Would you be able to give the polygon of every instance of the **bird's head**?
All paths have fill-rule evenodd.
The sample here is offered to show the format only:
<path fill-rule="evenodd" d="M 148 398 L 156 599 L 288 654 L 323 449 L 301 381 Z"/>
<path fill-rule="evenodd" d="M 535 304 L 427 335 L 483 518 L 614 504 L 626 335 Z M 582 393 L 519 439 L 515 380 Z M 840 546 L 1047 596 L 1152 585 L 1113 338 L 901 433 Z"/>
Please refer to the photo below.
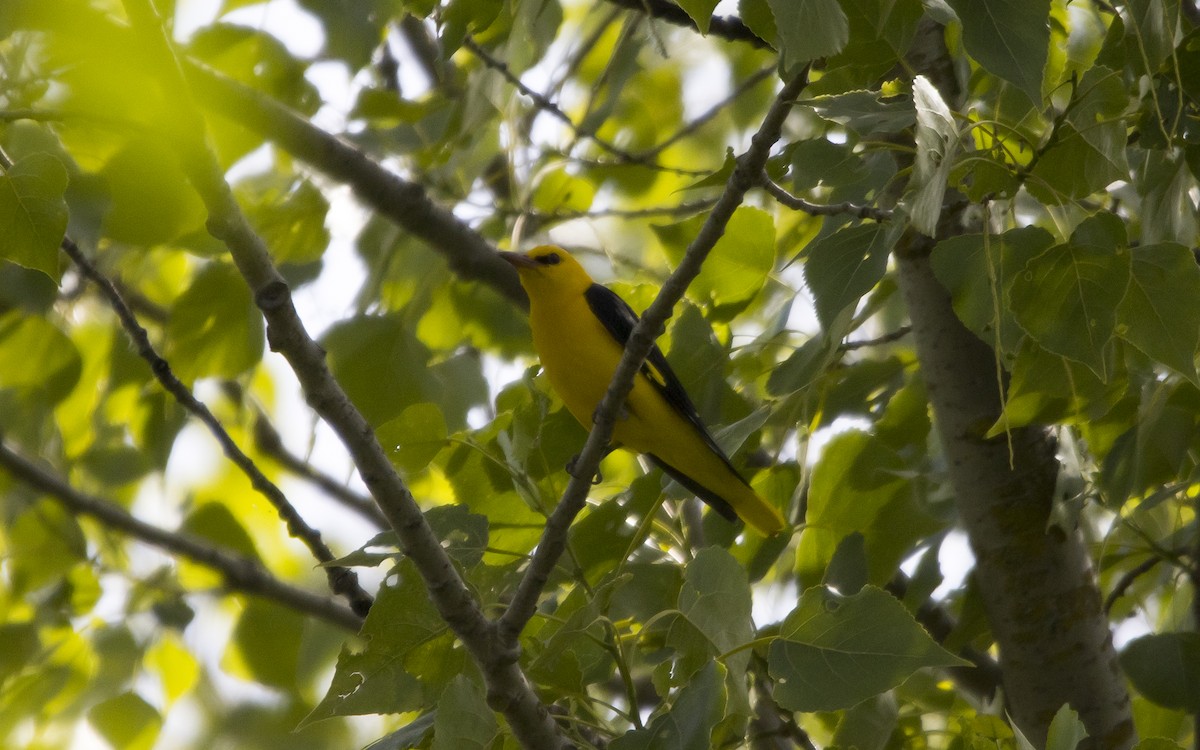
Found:
<path fill-rule="evenodd" d="M 536 247 L 525 254 L 501 252 L 500 256 L 518 271 L 522 284 L 531 297 L 552 293 L 582 294 L 594 282 L 581 265 L 565 250 L 556 246 L 544 245 Z"/>

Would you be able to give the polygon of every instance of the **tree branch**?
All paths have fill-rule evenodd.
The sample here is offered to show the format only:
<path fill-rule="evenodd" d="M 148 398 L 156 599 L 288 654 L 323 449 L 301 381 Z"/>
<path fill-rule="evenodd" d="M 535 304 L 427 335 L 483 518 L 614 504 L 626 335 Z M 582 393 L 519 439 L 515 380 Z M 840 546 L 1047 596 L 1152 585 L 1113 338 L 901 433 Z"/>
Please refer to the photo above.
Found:
<path fill-rule="evenodd" d="M 608 0 L 612 3 L 627 9 L 641 12 L 653 18 L 657 18 L 673 24 L 699 31 L 694 20 L 681 8 L 666 0 Z M 745 42 L 762 49 L 774 49 L 772 44 L 756 35 L 740 18 L 728 16 L 713 16 L 710 21 L 708 35 L 719 37 L 730 41 Z"/>
<path fill-rule="evenodd" d="M 331 497 L 379 527 L 389 527 L 387 519 L 372 500 L 357 493 L 332 477 L 318 470 L 298 456 L 291 453 L 284 445 L 281 437 L 262 412 L 255 415 L 254 432 L 255 445 L 259 450 L 273 458 L 286 469 L 316 485 Z"/>
<path fill-rule="evenodd" d="M 789 208 L 813 215 L 830 216 L 844 214 L 849 214 L 861 219 L 869 219 L 879 222 L 887 221 L 892 217 L 893 211 L 876 207 L 856 204 L 849 201 L 835 204 L 816 204 L 793 195 L 770 178 L 765 171 L 760 176 L 760 184 L 776 201 Z"/>
<path fill-rule="evenodd" d="M 11 476 L 36 489 L 53 497 L 74 513 L 85 515 L 145 543 L 219 572 L 232 589 L 275 601 L 298 612 L 311 615 L 356 633 L 364 619 L 336 601 L 286 584 L 274 577 L 257 561 L 219 548 L 202 539 L 184 533 L 167 531 L 136 518 L 115 503 L 76 490 L 60 477 L 38 466 L 0 442 L 0 463 Z"/>
<path fill-rule="evenodd" d="M 361 201 L 423 241 L 443 257 L 460 278 L 483 282 L 522 307 L 528 304 L 513 268 L 500 259 L 494 246 L 450 211 L 433 203 L 422 187 L 386 170 L 355 147 L 314 126 L 307 120 L 269 97 L 196 63 L 183 61 L 183 69 L 196 96 L 207 107 L 268 139 L 335 180 L 348 184 Z"/>
<path fill-rule="evenodd" d="M 575 463 L 573 475 L 559 504 L 548 519 L 544 533 L 508 608 L 498 622 L 501 640 L 515 646 L 519 635 L 534 613 L 539 598 L 565 547 L 570 524 L 582 508 L 600 461 L 606 453 L 618 410 L 632 388 L 635 375 L 687 287 L 698 274 L 705 259 L 722 235 L 729 220 L 747 192 L 756 182 L 774 144 L 780 136 L 783 123 L 796 97 L 807 83 L 807 69 L 783 86 L 746 152 L 740 156 L 723 193 L 687 250 L 679 266 L 669 277 L 630 335 L 623 355 L 597 411 L 590 434 Z"/>
<path fill-rule="evenodd" d="M 209 231 L 226 245 L 267 321 L 269 345 L 289 361 L 312 407 L 338 433 L 370 491 L 399 538 L 400 544 L 419 572 L 441 617 L 459 638 L 480 668 L 487 687 L 489 705 L 503 713 L 519 743 L 532 750 L 564 747 L 567 741 L 517 663 L 518 653 L 500 642 L 493 624 L 485 616 L 408 489 L 389 462 L 372 429 L 331 374 L 320 346 L 310 337 L 296 311 L 289 288 L 272 263 L 262 238 L 255 234 L 237 204 L 216 158 L 206 142 L 206 127 L 202 116 L 189 95 L 184 73 L 150 0 L 123 0 L 134 26 L 146 36 L 166 90 L 179 94 L 177 118 L 184 131 L 178 145 L 186 174 L 207 208 Z M 435 207 L 419 188 L 396 178 L 373 184 L 398 192 L 415 214 L 441 222 L 435 231 L 422 234 L 446 241 L 446 233 L 474 243 L 473 253 L 489 251 L 485 243 L 442 209 Z M 363 155 L 304 125 L 281 108 L 276 108 L 280 126 L 310 146 L 317 145 L 369 164 Z M 337 174 L 347 173 L 343 166 L 334 165 Z M 413 222 L 413 214 L 403 213 L 406 222 Z M 238 98 L 245 98 L 239 87 L 234 87 Z M 213 81 L 200 76 L 200 86 Z M 493 254 L 493 263 L 505 264 Z"/>
<path fill-rule="evenodd" d="M 551 115 L 565 124 L 577 138 L 585 138 L 592 141 L 603 150 L 615 156 L 620 163 L 635 164 L 656 170 L 666 171 L 687 176 L 702 176 L 709 173 L 704 170 L 697 170 L 665 166 L 655 162 L 653 153 L 637 154 L 624 149 L 600 137 L 593 132 L 583 130 L 555 104 L 543 95 L 525 85 L 509 68 L 507 64 L 493 57 L 469 36 L 464 39 L 464 46 L 479 58 L 488 67 L 496 71 L 522 94 L 531 99 L 537 109 Z"/>
<path fill-rule="evenodd" d="M 1114 584 L 1104 603 L 1103 608 L 1106 615 L 1110 614 L 1112 608 L 1115 604 L 1141 576 L 1149 572 L 1161 562 L 1163 562 L 1163 558 L 1153 555 L 1146 560 L 1124 573 Z"/>
<path fill-rule="evenodd" d="M 154 376 L 168 393 L 187 411 L 202 422 L 218 443 L 226 457 L 246 475 L 254 489 L 270 502 L 285 522 L 290 535 L 302 541 L 320 563 L 329 563 L 337 558 L 324 542 L 319 531 L 308 524 L 283 493 L 236 443 L 213 413 L 173 373 L 169 363 L 156 351 L 148 335 L 111 280 L 97 269 L 69 237 L 64 237 L 61 247 L 80 270 L 81 274 L 96 285 L 114 311 L 139 354 L 149 365 Z M 357 615 L 365 616 L 373 603 L 373 598 L 360 586 L 356 573 L 346 567 L 330 566 L 325 569 L 331 589 L 338 595 L 345 597 Z"/>

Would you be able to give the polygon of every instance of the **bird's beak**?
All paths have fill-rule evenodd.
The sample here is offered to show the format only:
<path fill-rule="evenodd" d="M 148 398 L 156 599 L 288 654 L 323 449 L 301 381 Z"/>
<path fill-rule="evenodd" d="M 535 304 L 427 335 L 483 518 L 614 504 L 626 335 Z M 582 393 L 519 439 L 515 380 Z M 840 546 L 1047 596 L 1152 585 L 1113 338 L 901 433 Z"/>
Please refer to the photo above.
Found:
<path fill-rule="evenodd" d="M 533 268 L 538 266 L 537 262 L 523 254 L 511 252 L 503 251 L 498 253 L 502 259 L 510 264 L 519 271 L 524 268 Z"/>

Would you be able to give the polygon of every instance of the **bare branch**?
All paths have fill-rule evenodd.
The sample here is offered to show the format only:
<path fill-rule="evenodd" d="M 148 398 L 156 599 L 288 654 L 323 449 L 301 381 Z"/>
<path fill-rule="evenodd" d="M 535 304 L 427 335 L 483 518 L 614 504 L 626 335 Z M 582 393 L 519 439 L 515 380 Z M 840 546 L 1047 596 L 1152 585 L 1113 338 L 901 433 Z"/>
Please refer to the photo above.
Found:
<path fill-rule="evenodd" d="M 746 152 L 738 158 L 737 165 L 728 179 L 725 190 L 686 252 L 679 266 L 669 277 L 630 335 L 624 353 L 606 393 L 597 410 L 591 432 L 575 463 L 573 475 L 560 502 L 547 521 L 544 533 L 509 607 L 498 622 L 501 639 L 513 645 L 536 609 L 537 602 L 565 547 L 570 524 L 586 502 L 587 493 L 602 457 L 610 450 L 608 445 L 618 410 L 632 387 L 635 376 L 676 304 L 699 272 L 705 259 L 724 232 L 726 225 L 748 190 L 755 185 L 772 148 L 780 135 L 783 123 L 796 97 L 807 83 L 807 69 L 783 86 Z"/>
<path fill-rule="evenodd" d="M 357 493 L 350 489 L 343 483 L 319 471 L 301 458 L 288 451 L 279 434 L 261 411 L 256 416 L 254 426 L 255 445 L 258 449 L 273 458 L 288 470 L 318 486 L 331 497 L 381 528 L 388 527 L 387 519 L 372 500 Z"/>
<path fill-rule="evenodd" d="M 1106 598 L 1103 607 L 1106 614 L 1110 614 L 1112 608 L 1119 599 L 1125 595 L 1130 587 L 1143 575 L 1154 569 L 1164 559 L 1156 555 L 1153 555 L 1138 565 L 1122 574 L 1114 584 L 1112 589 Z"/>
<path fill-rule="evenodd" d="M 323 540 L 319 531 L 308 524 L 283 493 L 236 443 L 213 413 L 173 373 L 169 363 L 156 351 L 148 335 L 111 280 L 97 269 L 69 237 L 64 237 L 61 247 L 76 265 L 84 277 L 96 284 L 118 317 L 122 326 L 162 387 L 186 410 L 202 422 L 217 441 L 226 457 L 246 475 L 254 489 L 270 502 L 285 522 L 290 535 L 302 541 L 320 563 L 329 563 L 337 558 Z M 330 566 L 325 569 L 331 589 L 339 595 L 345 597 L 357 614 L 365 616 L 374 600 L 360 585 L 356 573 L 346 567 Z"/>
<path fill-rule="evenodd" d="M 650 158 L 660 153 L 673 144 L 691 135 L 713 119 L 744 94 L 776 72 L 776 65 L 772 64 L 761 69 L 741 82 L 727 97 L 714 105 L 708 110 L 684 125 L 675 133 L 653 147 L 638 154 L 642 158 Z"/>
<path fill-rule="evenodd" d="M 464 46 L 477 56 L 486 65 L 496 71 L 523 94 L 533 100 L 536 107 L 564 123 L 576 137 L 589 139 L 602 149 L 613 155 L 622 163 L 635 164 L 652 169 L 690 176 L 701 176 L 709 173 L 704 170 L 697 170 L 665 166 L 657 163 L 653 158 L 654 154 L 636 154 L 620 147 L 598 136 L 593 132 L 583 131 L 557 105 L 541 94 L 525 85 L 509 68 L 506 63 L 493 57 L 470 37 L 465 37 Z"/>
<path fill-rule="evenodd" d="M 893 343 L 907 336 L 911 331 L 911 326 L 904 325 L 895 330 L 876 338 L 858 341 L 849 341 L 842 343 L 839 347 L 840 351 L 845 352 Z"/>
<path fill-rule="evenodd" d="M 386 170 L 355 147 L 314 126 L 306 119 L 266 96 L 196 63 L 185 63 L 184 70 L 197 97 L 207 106 L 277 144 L 330 177 L 350 185 L 360 200 L 428 244 L 430 248 L 444 257 L 453 271 L 462 279 L 480 281 L 491 286 L 502 295 L 523 306 L 528 302 L 511 266 L 500 259 L 494 246 L 450 211 L 433 203 L 422 187 Z"/>
<path fill-rule="evenodd" d="M 892 211 L 872 206 L 861 205 L 848 202 L 833 204 L 815 204 L 791 194 L 784 188 L 773 181 L 765 171 L 760 175 L 760 184 L 773 198 L 786 207 L 813 215 L 830 216 L 844 214 L 849 214 L 861 219 L 869 219 L 879 222 L 888 221 L 892 216 Z"/>
<path fill-rule="evenodd" d="M 184 533 L 167 531 L 138 519 L 113 502 L 78 491 L 60 477 L 26 459 L 0 441 L 0 464 L 9 474 L 30 486 L 53 497 L 74 513 L 85 515 L 145 543 L 219 572 L 231 589 L 275 601 L 298 612 L 311 615 L 356 633 L 362 624 L 362 617 L 336 601 L 284 583 L 273 576 L 256 560 L 223 550 L 202 539 Z"/>
<path fill-rule="evenodd" d="M 262 238 L 255 234 L 237 204 L 214 153 L 207 145 L 204 119 L 189 96 L 184 73 L 150 0 L 123 0 L 132 24 L 146 36 L 167 90 L 178 92 L 179 147 L 186 174 L 207 208 L 209 232 L 225 243 L 267 321 L 269 345 L 286 358 L 300 382 L 310 405 L 332 427 L 346 447 L 370 491 L 399 538 L 401 547 L 417 568 L 442 619 L 450 626 L 479 667 L 486 685 L 489 705 L 504 715 L 517 740 L 525 747 L 538 750 L 565 747 L 566 741 L 555 720 L 533 690 L 517 662 L 518 651 L 499 640 L 496 627 L 485 616 L 405 484 L 389 462 L 372 429 L 330 372 L 320 346 L 311 338 L 297 314 L 289 287 L 274 266 Z M 472 252 L 487 252 L 478 235 L 465 236 L 463 225 L 447 219 L 450 213 L 434 206 L 418 187 L 395 180 L 376 184 L 389 190 L 400 189 L 409 209 L 441 224 L 435 233 L 438 244 L 448 239 L 440 233 L 458 234 L 477 244 Z M 310 146 L 332 147 L 350 159 L 367 162 L 361 154 L 305 126 L 280 108 L 281 125 Z M 345 167 L 335 165 L 335 174 L 346 174 Z M 494 263 L 505 263 L 493 254 Z"/>

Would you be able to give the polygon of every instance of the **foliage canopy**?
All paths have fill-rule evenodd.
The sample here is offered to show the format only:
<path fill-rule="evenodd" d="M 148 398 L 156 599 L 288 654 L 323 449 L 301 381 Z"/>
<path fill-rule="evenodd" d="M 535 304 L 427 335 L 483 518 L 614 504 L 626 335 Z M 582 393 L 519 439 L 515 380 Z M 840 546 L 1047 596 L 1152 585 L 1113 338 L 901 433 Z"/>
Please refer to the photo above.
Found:
<path fill-rule="evenodd" d="M 301 0 L 260 4 L 243 0 L 5 0 L 0 22 L 0 745 L 68 748 L 98 736 L 113 747 L 499 748 L 563 741 L 611 749 L 731 747 L 979 748 L 1170 747 L 1196 740 L 1200 687 L 1198 481 L 1200 446 L 1200 224 L 1200 11 L 1185 1 L 741 0 L 714 16 L 714 0 Z M 684 490 L 627 455 L 613 454 L 574 523 L 555 525 L 582 486 L 562 469 L 587 439 L 533 364 L 520 287 L 494 251 L 549 241 L 567 246 L 639 311 L 682 279 L 660 347 L 753 487 L 797 524 L 794 534 L 767 539 L 704 515 Z"/>

